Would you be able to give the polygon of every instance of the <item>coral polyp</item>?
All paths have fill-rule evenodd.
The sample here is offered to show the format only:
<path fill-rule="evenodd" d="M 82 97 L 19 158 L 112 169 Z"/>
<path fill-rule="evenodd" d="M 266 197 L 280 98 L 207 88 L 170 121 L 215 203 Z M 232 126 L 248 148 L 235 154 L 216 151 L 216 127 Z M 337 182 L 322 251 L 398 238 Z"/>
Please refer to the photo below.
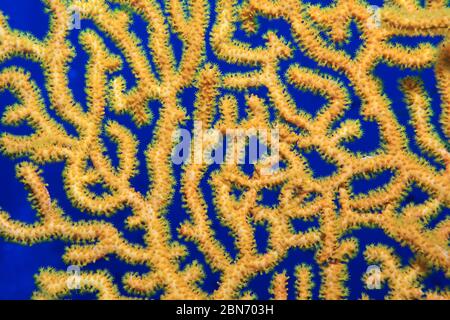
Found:
<path fill-rule="evenodd" d="M 449 256 L 450 216 L 450 9 L 446 1 L 392 0 L 379 7 L 358 0 L 338 0 L 326 5 L 297 0 L 216 0 L 164 0 L 42 0 L 49 18 L 48 32 L 41 38 L 13 27 L 6 15 L 0 12 L 0 90 L 12 94 L 18 103 L 1 105 L 0 148 L 3 157 L 15 165 L 15 176 L 25 187 L 37 221 L 29 223 L 15 218 L 15 212 L 0 211 L 0 235 L 5 241 L 27 245 L 60 240 L 65 242 L 64 265 L 77 267 L 76 285 L 72 285 L 74 274 L 45 264 L 36 276 L 35 299 L 59 299 L 78 293 L 95 293 L 99 299 L 154 298 L 159 291 L 161 299 L 370 299 L 374 290 L 382 290 L 384 299 L 449 299 L 450 260 Z M 190 140 L 192 154 L 200 143 L 204 153 L 220 146 L 219 136 L 233 130 L 279 132 L 279 142 L 269 139 L 266 147 L 279 153 L 279 169 L 267 171 L 266 163 L 241 164 L 229 160 L 215 165 L 207 161 L 189 161 L 177 166 L 171 160 L 178 141 L 173 137 L 180 128 L 192 129 L 192 123 L 201 123 L 206 135 Z M 63 165 L 58 187 L 64 189 L 66 200 L 55 197 L 45 172 L 53 164 Z M 84 99 L 76 94 L 70 72 L 82 70 Z M 107 269 L 97 264 L 112 257 L 131 268 L 119 276 L 113 263 Z M 23 65 L 15 65 L 19 58 L 39 66 L 44 77 L 39 79 Z M 10 128 L 24 124 L 33 130 L 25 135 L 14 133 Z M 428 286 L 427 277 L 437 273 L 442 278 L 438 286 Z M 131 241 L 126 233 L 137 231 L 143 235 L 140 242 Z M 415 201 L 414 189 L 428 196 L 422 201 Z M 254 230 L 262 228 L 265 237 Z"/>

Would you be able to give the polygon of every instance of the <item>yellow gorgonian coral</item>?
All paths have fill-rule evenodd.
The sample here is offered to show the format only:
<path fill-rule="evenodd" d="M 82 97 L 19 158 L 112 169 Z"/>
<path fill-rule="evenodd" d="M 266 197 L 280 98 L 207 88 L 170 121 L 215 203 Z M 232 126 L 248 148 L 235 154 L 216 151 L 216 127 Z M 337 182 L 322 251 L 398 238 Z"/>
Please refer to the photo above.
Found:
<path fill-rule="evenodd" d="M 450 278 L 448 250 L 450 221 L 447 216 L 432 229 L 426 224 L 450 204 L 450 10 L 444 1 L 427 1 L 423 8 L 412 0 L 393 0 L 377 11 L 379 21 L 373 21 L 373 9 L 364 1 L 336 0 L 329 6 L 312 5 L 299 0 L 217 0 L 213 6 L 205 0 L 167 0 L 162 4 L 153 0 L 43 0 L 50 14 L 50 30 L 43 40 L 11 29 L 4 15 L 0 14 L 0 63 L 18 55 L 38 63 L 44 71 L 46 94 L 54 113 L 75 128 L 77 136 L 70 134 L 46 109 L 43 94 L 30 75 L 22 67 L 3 68 L 0 73 L 0 90 L 10 90 L 20 102 L 3 110 L 2 124 L 15 125 L 26 121 L 35 131 L 26 137 L 3 132 L 0 141 L 1 152 L 8 156 L 29 158 L 16 166 L 17 177 L 26 185 L 40 221 L 31 224 L 14 221 L 7 212 L 0 213 L 0 235 L 11 241 L 29 244 L 56 238 L 67 241 L 64 263 L 84 267 L 113 254 L 127 263 L 148 266 L 148 274 L 127 273 L 122 279 L 114 279 L 106 270 L 82 271 L 79 280 L 80 290 L 96 292 L 101 299 L 127 298 L 118 291 L 117 282 L 132 296 L 150 297 L 157 289 L 163 289 L 163 299 L 245 299 L 258 298 L 253 292 L 241 290 L 258 274 L 274 272 L 269 291 L 275 299 L 286 299 L 290 294 L 299 299 L 312 299 L 314 287 L 323 299 L 342 299 L 348 297 L 349 262 L 362 250 L 367 263 L 380 266 L 380 281 L 389 285 L 388 299 L 449 299 L 449 290 L 427 290 L 420 282 L 433 270 L 441 270 Z M 201 185 L 211 164 L 192 161 L 185 164 L 181 178 L 181 193 L 189 220 L 182 222 L 176 232 L 183 240 L 195 243 L 211 269 L 220 273 L 218 287 L 210 294 L 199 286 L 205 275 L 204 266 L 196 261 L 181 269 L 181 260 L 189 254 L 187 248 L 173 237 L 167 215 L 176 184 L 171 155 L 175 145 L 174 132 L 189 120 L 202 122 L 203 127 L 225 134 L 230 129 L 280 130 L 279 153 L 284 165 L 280 170 L 264 175 L 264 164 L 258 163 L 252 176 L 246 175 L 237 163 L 225 162 L 208 178 L 213 190 L 212 200 L 204 196 Z M 433 68 L 442 109 L 439 121 L 443 134 L 439 135 L 432 124 L 431 102 L 423 83 L 418 77 L 406 77 L 399 83 L 419 147 L 444 165 L 440 171 L 410 151 L 407 134 L 395 115 L 392 105 L 374 71 L 379 62 L 410 69 Z M 341 143 L 363 136 L 360 120 L 348 119 L 334 126 L 351 104 L 353 95 L 339 79 L 297 61 L 280 74 L 282 61 L 292 59 L 297 49 L 321 66 L 331 69 L 348 79 L 354 93 L 361 101 L 361 116 L 379 123 L 381 148 L 369 156 L 353 153 Z M 97 28 L 82 28 L 78 41 L 89 57 L 86 69 L 86 106 L 75 100 L 68 82 L 69 65 L 76 53 L 69 40 L 73 7 L 84 20 L 91 20 Z M 40 168 L 43 163 L 64 162 L 64 187 L 73 206 L 87 213 L 105 218 L 74 222 L 51 197 Z M 391 247 L 378 244 L 360 248 L 357 238 L 347 236 L 354 230 L 366 227 L 377 228 L 415 253 L 414 260 L 404 267 Z M 61 298 L 70 294 L 69 275 L 65 270 L 43 269 L 36 277 L 38 288 L 33 297 L 38 299 Z M 259 32 L 258 17 L 285 20 L 294 41 L 289 42 L 274 30 L 264 33 L 264 45 L 255 47 L 234 37 L 238 25 L 249 35 Z M 146 127 L 156 118 L 156 126 L 143 159 L 138 159 L 139 139 L 130 129 L 106 116 L 108 110 L 118 114 L 129 114 L 137 127 Z M 314 251 L 321 281 L 317 281 L 312 267 L 302 261 L 296 261 L 293 281 L 286 272 L 272 271 L 293 248 Z M 396 173 L 386 186 L 362 195 L 352 195 L 352 180 L 387 170 Z M 288 86 L 324 96 L 327 104 L 314 116 L 309 115 L 290 94 Z M 144 244 L 131 244 L 108 218 L 124 208 L 131 208 L 132 214 L 126 221 L 126 228 L 144 230 Z M 337 167 L 337 173 L 318 179 L 299 150 L 316 150 Z M 231 230 L 238 254 L 234 258 L 219 240 L 208 212 L 212 205 L 222 224 Z M 364 43 L 354 57 L 329 43 L 342 43 L 348 40 L 350 21 L 356 23 Z M 441 45 L 422 44 L 412 48 L 391 42 L 392 38 L 405 36 L 441 36 Z M 429 193 L 431 198 L 419 205 L 402 205 L 405 194 L 413 182 Z M 147 194 L 140 193 L 130 180 L 138 174 L 138 160 L 146 161 L 150 184 Z M 268 226 L 268 250 L 264 253 L 258 252 L 253 226 L 265 222 Z M 140 15 L 147 24 L 148 48 L 131 30 L 134 15 Z M 269 207 L 260 203 L 260 194 L 264 188 L 280 188 L 279 204 Z M 179 95 L 188 87 L 196 88 L 194 111 L 191 118 Z M 226 72 L 208 58 L 207 49 L 224 64 L 243 66 L 252 71 Z M 318 220 L 318 226 L 299 232 L 293 231 L 291 219 Z M 117 145 L 118 167 L 106 155 L 103 133 Z M 182 42 L 181 59 L 176 60 L 170 33 L 178 35 Z M 126 64 L 137 80 L 130 88 L 127 77 L 114 74 Z M 218 140 L 211 134 L 202 141 L 204 148 L 210 150 L 218 145 Z M 247 117 L 240 119 L 238 93 L 244 93 Z M 105 185 L 109 192 L 99 196 L 90 189 L 97 184 Z M 105 36 L 114 43 L 122 55 L 113 54 L 104 40 Z M 267 90 L 267 100 L 252 90 L 263 87 Z M 231 194 L 235 187 L 244 190 L 239 200 Z M 148 108 L 150 101 L 160 101 L 159 111 Z M 288 282 L 294 281 L 295 293 L 288 293 Z"/>

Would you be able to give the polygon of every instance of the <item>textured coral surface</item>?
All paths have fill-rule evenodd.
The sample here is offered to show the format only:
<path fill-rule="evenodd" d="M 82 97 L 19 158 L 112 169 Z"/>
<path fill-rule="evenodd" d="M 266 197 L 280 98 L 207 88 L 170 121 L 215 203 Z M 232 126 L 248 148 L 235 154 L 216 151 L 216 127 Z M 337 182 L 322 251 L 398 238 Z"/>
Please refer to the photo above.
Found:
<path fill-rule="evenodd" d="M 449 299 L 450 267 L 450 4 L 444 0 L 393 0 L 389 1 L 223 0 L 2 0 L 0 7 L 0 267 L 0 298 L 210 299 Z M 224 133 L 230 129 L 279 130 L 280 169 L 264 175 L 262 164 L 192 162 L 174 165 L 171 155 L 178 140 L 172 138 L 179 127 L 192 131 L 196 120 L 205 128 Z M 217 147 L 219 141 L 209 133 L 202 142 L 207 151 Z M 74 12 L 81 17 L 79 28 L 73 26 Z"/>

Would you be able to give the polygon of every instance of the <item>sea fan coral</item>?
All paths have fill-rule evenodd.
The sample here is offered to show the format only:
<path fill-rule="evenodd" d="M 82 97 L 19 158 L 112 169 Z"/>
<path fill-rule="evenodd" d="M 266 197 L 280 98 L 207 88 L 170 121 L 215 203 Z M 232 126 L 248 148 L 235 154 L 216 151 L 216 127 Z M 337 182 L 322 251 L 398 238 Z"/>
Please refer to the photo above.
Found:
<path fill-rule="evenodd" d="M 15 29 L 0 11 L 0 90 L 11 93 L 18 103 L 2 105 L 0 151 L 15 164 L 16 177 L 25 186 L 38 219 L 30 223 L 15 219 L 15 212 L 0 212 L 0 235 L 9 242 L 32 245 L 41 242 L 63 240 L 66 245 L 62 260 L 77 273 L 44 265 L 36 276 L 35 299 L 63 298 L 76 293 L 96 293 L 99 299 L 160 297 L 164 299 L 345 299 L 371 298 L 374 291 L 383 292 L 381 297 L 395 299 L 448 299 L 450 213 L 450 9 L 445 1 L 393 0 L 379 7 L 358 0 L 338 0 L 326 5 L 297 0 L 216 0 L 164 0 L 42 0 L 49 15 L 49 30 L 43 38 Z M 220 145 L 218 137 L 230 130 L 278 132 L 279 144 L 269 138 L 266 148 L 279 152 L 278 170 L 267 170 L 267 162 L 250 163 L 189 161 L 177 166 L 171 161 L 180 127 L 193 132 L 193 123 L 202 123 L 205 134 L 190 141 L 192 155 L 201 144 L 200 158 Z M 52 164 L 64 164 L 59 178 L 67 200 L 55 198 L 45 172 Z M 83 71 L 84 94 L 77 94 L 70 75 L 76 68 Z M 38 65 L 44 75 L 40 80 L 16 61 L 17 57 Z M 112 257 L 131 267 L 121 275 L 116 264 L 98 265 Z M 25 124 L 33 129 L 26 134 L 15 134 L 10 128 Z M 132 241 L 128 233 L 141 231 L 142 241 Z M 427 279 L 437 273 L 441 280 L 430 286 Z"/>

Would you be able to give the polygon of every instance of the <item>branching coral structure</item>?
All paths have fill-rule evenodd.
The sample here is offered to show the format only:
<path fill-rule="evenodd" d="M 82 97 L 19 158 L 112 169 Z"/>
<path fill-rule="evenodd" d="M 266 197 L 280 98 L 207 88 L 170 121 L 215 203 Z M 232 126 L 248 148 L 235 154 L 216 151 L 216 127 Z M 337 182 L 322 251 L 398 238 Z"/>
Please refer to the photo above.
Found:
<path fill-rule="evenodd" d="M 444 0 L 425 1 L 423 7 L 413 0 L 392 0 L 375 11 L 366 1 L 338 0 L 326 6 L 299 0 L 216 0 L 165 1 L 145 0 L 43 0 L 50 18 L 49 31 L 43 40 L 10 27 L 7 17 L 0 13 L 0 63 L 19 56 L 39 64 L 45 76 L 45 93 L 23 67 L 1 68 L 0 90 L 9 91 L 20 101 L 1 110 L 3 127 L 25 123 L 34 129 L 30 135 L 0 134 L 0 150 L 4 156 L 21 160 L 16 167 L 16 176 L 25 186 L 39 221 L 30 224 L 13 219 L 11 212 L 0 212 L 0 237 L 26 245 L 58 239 L 67 244 L 63 262 L 80 268 L 77 290 L 95 293 L 99 299 L 149 298 L 159 289 L 163 299 L 259 299 L 258 295 L 246 286 L 260 274 L 269 274 L 271 278 L 266 290 L 272 299 L 344 299 L 349 297 L 350 264 L 360 253 L 367 266 L 377 266 L 377 284 L 388 288 L 385 299 L 450 299 L 449 288 L 428 288 L 423 284 L 429 273 L 440 272 L 450 279 L 449 239 L 450 221 L 446 210 L 450 207 L 450 8 Z M 191 121 L 201 123 L 206 132 L 200 144 L 209 152 L 220 144 L 217 133 L 226 134 L 227 130 L 279 130 L 280 169 L 267 174 L 263 163 L 255 163 L 253 174 L 247 174 L 238 163 L 226 161 L 211 172 L 211 162 L 187 161 L 178 178 L 170 158 L 177 143 L 173 133 Z M 397 84 L 409 117 L 410 132 L 403 126 L 375 68 L 381 63 L 403 70 L 433 70 L 439 113 L 433 109 L 427 84 L 414 71 Z M 78 41 L 88 56 L 85 77 L 86 104 L 75 99 L 68 81 L 69 66 L 77 53 L 70 40 L 74 7 L 82 20 Z M 35 299 L 55 299 L 71 296 L 70 273 L 45 266 L 36 277 Z M 86 216 L 86 220 L 74 220 L 52 195 L 42 173 L 44 165 L 57 162 L 65 164 L 62 179 L 70 204 Z M 379 228 L 389 238 L 412 251 L 414 256 L 406 262 L 387 244 L 373 243 L 363 247 L 354 231 Z M 129 272 L 116 280 L 108 270 L 88 270 L 89 265 L 113 255 L 128 264 L 146 266 L 148 273 Z M 346 145 L 366 135 L 362 119 L 378 124 L 380 145 L 369 153 L 356 152 Z M 138 156 L 141 142 L 130 127 L 107 117 L 111 114 L 130 117 L 137 129 L 156 123 L 143 158 Z M 141 230 L 145 234 L 142 244 L 131 243 L 109 219 L 125 207 L 133 212 L 124 223 L 126 230 Z M 354 180 L 369 180 L 386 171 L 392 174 L 387 184 L 364 193 L 354 193 Z M 293 91 L 309 92 L 324 98 L 325 103 L 314 116 L 308 113 Z M 292 250 L 313 252 L 314 267 L 309 261 L 294 261 L 292 274 L 276 268 Z M 332 174 L 318 178 L 304 153 L 315 152 L 337 169 Z M 173 228 L 168 209 L 179 192 L 187 218 Z M 357 26 L 363 44 L 354 55 L 342 49 L 351 36 L 351 23 Z M 398 37 L 439 37 L 439 44 L 423 43 L 413 47 L 391 41 Z M 235 255 L 221 242 L 210 212 L 232 235 Z M 139 164 L 144 161 L 150 183 L 144 194 L 131 181 L 143 167 Z M 414 184 L 430 196 L 423 203 L 403 203 Z M 266 252 L 259 252 L 254 225 L 265 225 L 268 234 Z M 187 87 L 196 89 L 192 113 L 184 106 L 180 96 Z M 139 39 L 131 27 L 137 15 L 145 22 L 148 39 Z M 220 275 L 215 289 L 208 291 L 201 286 L 209 269 Z M 261 202 L 261 194 L 268 189 L 278 189 L 278 203 L 269 206 Z M 285 23 L 292 42 L 259 21 Z M 190 253 L 187 242 L 204 256 L 204 262 L 181 263 Z M 264 29 L 262 45 L 254 45 L 235 35 L 239 30 L 250 38 Z M 105 135 L 116 145 L 118 165 L 114 165 L 105 145 Z M 439 168 L 411 150 L 411 135 L 422 153 L 437 161 Z M 316 225 L 296 232 L 291 221 L 317 221 Z M 356 96 L 360 101 L 360 119 L 344 117 L 354 107 Z M 373 274 L 365 273 L 356 280 L 363 286 L 372 287 Z M 176 56 L 172 38 L 175 33 L 182 43 L 180 58 Z M 127 67 L 137 80 L 132 84 L 120 71 Z M 109 191 L 98 195 L 91 187 L 99 184 Z M 203 187 L 205 178 L 213 193 L 207 198 Z M 69 133 L 60 121 L 72 125 L 77 133 Z M 192 153 L 199 142 L 194 135 Z M 111 51 L 112 42 L 121 55 Z M 356 298 L 370 298 L 364 292 Z M 156 100 L 159 108 L 149 107 Z M 296 59 L 299 51 L 305 59 Z"/>

